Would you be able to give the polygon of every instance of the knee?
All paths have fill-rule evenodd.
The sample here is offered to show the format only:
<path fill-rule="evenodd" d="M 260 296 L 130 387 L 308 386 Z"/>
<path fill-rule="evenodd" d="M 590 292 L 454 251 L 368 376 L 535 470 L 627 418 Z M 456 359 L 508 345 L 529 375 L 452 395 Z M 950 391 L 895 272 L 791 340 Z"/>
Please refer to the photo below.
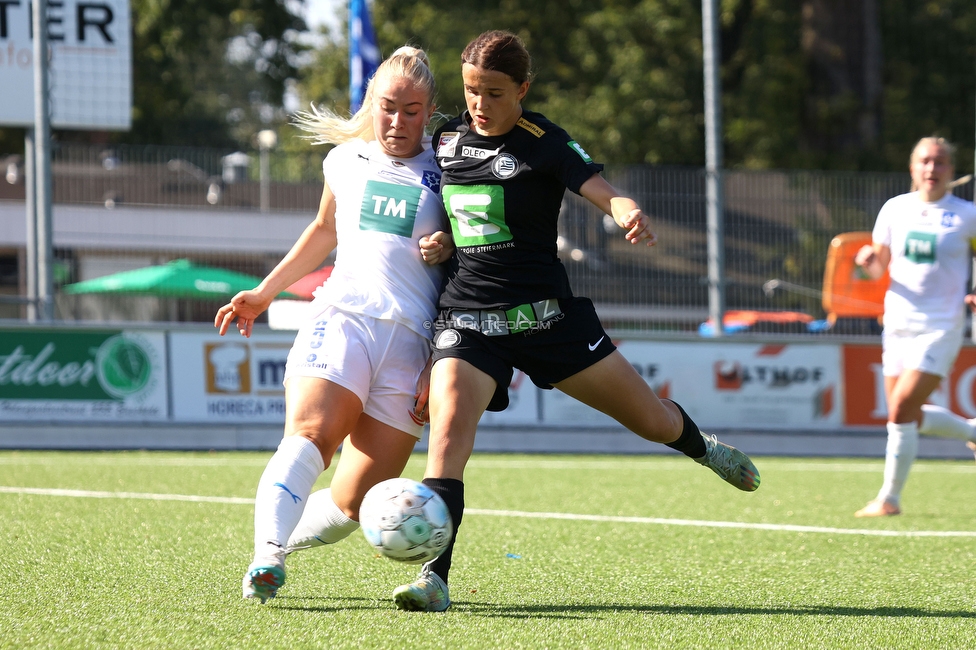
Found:
<path fill-rule="evenodd" d="M 892 399 L 888 407 L 888 422 L 901 424 L 919 420 L 921 417 L 921 406 L 901 399 Z"/>
<path fill-rule="evenodd" d="M 313 443 L 318 449 L 322 457 L 325 468 L 329 467 L 341 441 L 333 441 L 322 435 L 320 430 L 313 427 L 304 428 L 298 427 L 296 428 L 290 428 L 285 433 L 284 437 L 295 436 L 303 437 Z"/>

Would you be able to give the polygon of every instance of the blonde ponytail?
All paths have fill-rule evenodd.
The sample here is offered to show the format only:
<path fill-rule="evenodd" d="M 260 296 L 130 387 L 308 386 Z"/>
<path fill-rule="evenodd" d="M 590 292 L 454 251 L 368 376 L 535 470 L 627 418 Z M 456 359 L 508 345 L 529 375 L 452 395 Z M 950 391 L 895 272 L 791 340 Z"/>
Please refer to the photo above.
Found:
<path fill-rule="evenodd" d="M 310 111 L 300 111 L 293 117 L 293 125 L 310 135 L 301 136 L 316 144 L 341 144 L 357 138 L 367 141 L 375 140 L 372 118 L 372 109 L 375 83 L 378 78 L 403 78 L 409 80 L 426 93 L 428 107 L 433 105 L 436 89 L 428 58 L 423 50 L 410 46 L 404 46 L 397 49 L 392 55 L 382 62 L 368 85 L 361 108 L 349 118 L 342 118 L 329 108 L 321 108 L 311 105 Z"/>

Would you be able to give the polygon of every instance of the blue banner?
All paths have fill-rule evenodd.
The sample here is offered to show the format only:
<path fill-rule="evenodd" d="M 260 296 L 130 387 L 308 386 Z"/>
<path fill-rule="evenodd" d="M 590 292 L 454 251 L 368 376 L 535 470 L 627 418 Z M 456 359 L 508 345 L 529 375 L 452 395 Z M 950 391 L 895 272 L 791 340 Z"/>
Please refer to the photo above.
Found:
<path fill-rule="evenodd" d="M 350 98 L 350 108 L 352 113 L 357 112 L 361 106 L 365 94 L 368 81 L 376 71 L 380 62 L 380 55 L 366 2 L 366 0 L 350 0 L 349 40 Z"/>

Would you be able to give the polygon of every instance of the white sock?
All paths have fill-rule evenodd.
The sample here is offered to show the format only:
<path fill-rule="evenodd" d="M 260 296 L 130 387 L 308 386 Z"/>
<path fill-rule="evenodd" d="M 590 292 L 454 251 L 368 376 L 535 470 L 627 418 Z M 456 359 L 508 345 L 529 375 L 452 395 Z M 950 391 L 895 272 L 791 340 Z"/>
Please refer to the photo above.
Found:
<path fill-rule="evenodd" d="M 302 436 L 289 436 L 284 438 L 266 467 L 259 483 L 255 500 L 254 530 L 255 564 L 283 564 L 285 546 L 289 537 L 300 520 L 313 485 L 325 467 L 320 451 L 314 443 Z"/>
<path fill-rule="evenodd" d="M 907 480 L 910 469 L 917 455 L 918 447 L 918 425 L 914 422 L 897 424 L 888 422 L 887 427 L 888 437 L 887 442 L 883 485 L 876 499 L 887 501 L 897 506 L 900 502 L 900 494 Z"/>
<path fill-rule="evenodd" d="M 976 422 L 963 418 L 940 406 L 925 404 L 922 408 L 922 418 L 919 428 L 919 434 L 953 438 L 969 441 L 976 440 Z"/>
<path fill-rule="evenodd" d="M 331 490 L 327 488 L 313 493 L 309 496 L 307 505 L 301 519 L 288 541 L 288 550 L 290 551 L 316 547 L 340 541 L 359 528 L 359 522 L 349 518 L 334 502 L 331 496 Z"/>

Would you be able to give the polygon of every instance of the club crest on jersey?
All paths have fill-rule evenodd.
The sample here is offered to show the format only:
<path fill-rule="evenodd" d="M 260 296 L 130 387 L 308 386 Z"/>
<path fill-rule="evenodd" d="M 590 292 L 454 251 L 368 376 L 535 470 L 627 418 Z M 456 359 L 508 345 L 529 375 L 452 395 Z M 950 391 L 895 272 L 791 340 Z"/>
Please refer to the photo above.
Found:
<path fill-rule="evenodd" d="M 440 135 L 436 150 L 436 156 L 443 158 L 450 158 L 455 156 L 456 146 L 460 136 L 460 132 L 445 132 Z"/>
<path fill-rule="evenodd" d="M 423 176 L 420 183 L 435 193 L 439 193 L 440 187 L 440 180 L 441 176 L 437 172 L 429 170 L 423 171 Z"/>
<path fill-rule="evenodd" d="M 520 165 L 518 160 L 512 154 L 504 153 L 497 156 L 492 163 L 491 168 L 494 175 L 500 179 L 505 179 L 510 178 L 517 174 L 520 170 Z"/>
<path fill-rule="evenodd" d="M 454 329 L 445 329 L 438 334 L 436 338 L 435 345 L 438 349 L 445 349 L 456 346 L 460 341 L 460 334 Z"/>

